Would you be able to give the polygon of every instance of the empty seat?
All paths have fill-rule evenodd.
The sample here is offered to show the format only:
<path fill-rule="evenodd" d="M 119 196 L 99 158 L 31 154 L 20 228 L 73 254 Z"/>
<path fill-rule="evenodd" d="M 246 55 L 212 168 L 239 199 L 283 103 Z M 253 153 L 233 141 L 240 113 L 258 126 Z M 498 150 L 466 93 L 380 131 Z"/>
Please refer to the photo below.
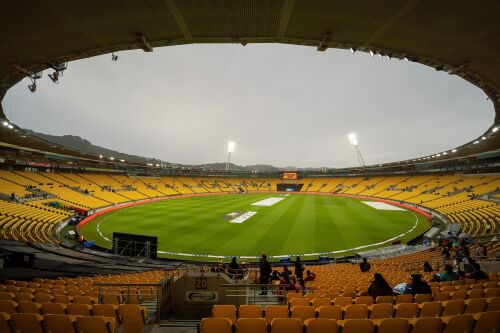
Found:
<path fill-rule="evenodd" d="M 289 304 L 291 300 L 291 299 L 296 298 L 303 298 L 303 294 L 302 293 L 298 293 L 290 292 L 291 293 L 287 293 L 286 297 L 287 301 L 287 304 Z"/>
<path fill-rule="evenodd" d="M 420 310 L 419 317 L 438 317 L 441 315 L 442 309 L 443 307 L 441 302 L 426 302 L 421 304 L 420 305 Z"/>
<path fill-rule="evenodd" d="M 438 292 L 434 293 L 433 301 L 439 301 L 441 302 L 449 300 L 451 296 L 449 292 Z"/>
<path fill-rule="evenodd" d="M 486 311 L 500 311 L 500 297 L 493 297 L 488 299 L 488 305 Z"/>
<path fill-rule="evenodd" d="M 331 299 L 329 298 L 315 298 L 311 300 L 311 305 L 317 308 L 320 306 L 327 306 L 331 305 Z"/>
<path fill-rule="evenodd" d="M 77 326 L 81 333 L 113 333 L 115 330 L 115 322 L 113 318 L 104 317 L 100 316 L 80 316 L 76 318 L 77 322 Z"/>
<path fill-rule="evenodd" d="M 266 307 L 265 314 L 265 319 L 268 324 L 271 324 L 271 321 L 276 318 L 287 318 L 289 317 L 288 312 L 288 307 L 286 306 L 272 305 Z"/>
<path fill-rule="evenodd" d="M 291 308 L 295 306 L 309 306 L 310 304 L 310 300 L 307 298 L 292 298 L 289 303 Z"/>
<path fill-rule="evenodd" d="M 233 324 L 237 323 L 236 322 L 236 307 L 233 305 L 220 305 L 218 304 L 213 306 L 212 311 L 212 317 L 228 318 L 231 322 Z"/>
<path fill-rule="evenodd" d="M 412 328 L 411 332 L 414 333 L 440 333 L 441 331 L 442 326 L 442 322 L 441 318 L 422 317 L 410 320 L 411 325 L 412 323 Z"/>
<path fill-rule="evenodd" d="M 307 333 L 336 333 L 337 331 L 337 322 L 335 319 L 319 318 L 314 318 L 310 319 L 307 319 L 304 323 L 306 330 Z"/>
<path fill-rule="evenodd" d="M 466 306 L 464 313 L 467 314 L 471 314 L 485 311 L 485 310 L 487 306 L 487 300 L 482 298 L 475 298 L 473 299 L 465 300 Z"/>
<path fill-rule="evenodd" d="M 379 325 L 378 323 L 378 328 L 377 333 L 407 333 L 409 329 L 409 323 L 407 319 L 401 318 L 384 318 L 386 319 L 381 319 Z"/>
<path fill-rule="evenodd" d="M 484 296 L 483 293 L 483 289 L 473 289 L 468 291 L 468 299 L 482 298 Z"/>
<path fill-rule="evenodd" d="M 466 290 L 458 290 L 453 292 L 452 291 L 450 299 L 453 300 L 458 299 L 462 299 L 462 300 L 466 299 L 468 295 L 468 291 Z"/>
<path fill-rule="evenodd" d="M 201 329 L 201 333 L 232 333 L 231 329 L 232 325 L 230 320 L 226 318 L 222 318 L 212 317 L 210 318 L 203 318 L 200 325 Z"/>
<path fill-rule="evenodd" d="M 118 313 L 118 309 L 116 305 L 108 304 L 94 304 L 92 307 L 92 314 L 96 316 L 112 317 L 113 318 L 118 322 L 120 322 Z"/>
<path fill-rule="evenodd" d="M 10 315 L 6 313 L 4 313 L 0 311 L 0 333 L 11 333 L 10 326 L 9 328 Z"/>
<path fill-rule="evenodd" d="M 14 332 L 19 333 L 44 333 L 43 328 L 43 316 L 38 314 L 28 313 L 17 313 L 11 315 L 11 321 Z"/>
<path fill-rule="evenodd" d="M 41 304 L 41 310 L 42 314 L 46 315 L 49 314 L 58 314 L 62 315 L 66 314 L 66 305 L 61 303 L 57 303 L 47 302 Z"/>
<path fill-rule="evenodd" d="M 27 293 L 17 293 L 16 295 L 15 293 L 14 299 L 16 302 L 25 301 L 33 301 L 34 297 L 33 294 Z"/>
<path fill-rule="evenodd" d="M 462 300 L 450 300 L 445 303 L 444 308 L 441 316 L 445 316 L 458 315 L 463 313 L 465 308 L 465 302 Z"/>
<path fill-rule="evenodd" d="M 476 322 L 473 333 L 487 333 L 496 332 L 500 327 L 500 314 L 499 310 L 494 312 L 485 312 L 474 315 Z"/>
<path fill-rule="evenodd" d="M 352 298 L 347 296 L 337 296 L 333 301 L 334 305 L 338 305 L 342 307 L 344 307 L 348 305 L 353 304 Z"/>
<path fill-rule="evenodd" d="M 86 304 L 81 304 L 69 303 L 71 304 L 67 304 L 66 312 L 71 315 L 88 316 L 91 316 L 91 306 Z"/>
<path fill-rule="evenodd" d="M 500 288 L 488 288 L 484 290 L 484 298 L 499 297 L 500 297 Z"/>
<path fill-rule="evenodd" d="M 393 305 L 391 304 L 385 303 L 381 303 L 383 304 L 376 304 L 372 305 L 370 313 L 370 319 L 375 319 L 390 318 L 394 312 Z"/>
<path fill-rule="evenodd" d="M 237 332 L 240 333 L 266 333 L 267 331 L 267 326 L 266 322 L 264 318 L 239 318 L 237 322 Z"/>
<path fill-rule="evenodd" d="M 52 302 L 53 300 L 53 296 L 49 294 L 43 293 L 37 293 L 35 294 L 34 295 L 34 301 L 39 303 Z"/>
<path fill-rule="evenodd" d="M 72 302 L 72 297 L 67 295 L 54 295 L 54 302 L 66 304 L 68 304 Z"/>
<path fill-rule="evenodd" d="M 240 305 L 239 310 L 239 318 L 262 318 L 263 310 L 262 312 L 262 307 L 259 305 Z"/>
<path fill-rule="evenodd" d="M 355 299 L 355 304 L 364 304 L 369 306 L 373 305 L 373 298 L 370 296 L 360 296 Z"/>
<path fill-rule="evenodd" d="M 73 303 L 84 304 L 92 305 L 95 304 L 95 299 L 89 296 L 73 296 Z"/>
<path fill-rule="evenodd" d="M 413 303 L 414 299 L 412 294 L 404 294 L 400 295 L 397 295 L 395 298 L 395 304 L 406 303 Z"/>
<path fill-rule="evenodd" d="M 445 317 L 442 318 L 445 326 L 443 333 L 467 333 L 470 331 L 473 321 L 473 316 L 468 314 L 463 314 L 461 315 L 457 315 Z"/>
<path fill-rule="evenodd" d="M 17 304 L 15 301 L 11 300 L 0 300 L 0 312 L 3 312 L 9 314 L 17 313 Z"/>
<path fill-rule="evenodd" d="M 395 306 L 396 309 L 395 314 L 395 318 L 413 318 L 417 316 L 418 311 L 419 307 L 418 304 L 414 303 L 403 303 Z"/>
<path fill-rule="evenodd" d="M 147 313 L 145 308 L 137 304 L 121 304 L 118 308 L 119 313 L 123 323 L 123 329 L 128 333 L 138 333 L 143 331 L 146 320 L 146 315 Z"/>
<path fill-rule="evenodd" d="M 20 301 L 22 302 L 18 302 L 18 304 L 17 309 L 19 313 L 31 313 L 40 314 L 40 304 L 35 302 L 27 301 Z"/>
<path fill-rule="evenodd" d="M 316 316 L 315 307 L 311 306 L 293 306 L 291 310 L 291 317 L 300 319 L 303 323 L 306 319 L 314 318 Z"/>
<path fill-rule="evenodd" d="M 352 305 L 348 305 L 345 310 L 344 319 L 366 319 L 368 316 L 368 309 L 367 305 L 363 304 L 354 304 Z"/>
<path fill-rule="evenodd" d="M 386 303 L 391 304 L 393 304 L 394 298 L 393 296 L 380 296 L 376 297 L 376 304 Z"/>
<path fill-rule="evenodd" d="M 349 319 L 351 320 L 347 320 L 343 321 L 342 326 L 342 332 L 345 333 L 373 333 L 374 330 L 374 326 L 372 321 L 368 319 Z"/>
<path fill-rule="evenodd" d="M 302 333 L 302 322 L 300 319 L 296 318 L 276 318 L 271 321 L 271 329 L 272 333 Z"/>
<path fill-rule="evenodd" d="M 77 332 L 76 321 L 76 317 L 68 315 L 58 314 L 49 314 L 44 316 L 44 321 L 45 325 L 50 332 L 51 333 L 72 333 Z"/>
<path fill-rule="evenodd" d="M 426 302 L 430 302 L 434 299 L 433 298 L 432 294 L 416 294 L 414 298 L 414 302 L 418 304 Z"/>
<path fill-rule="evenodd" d="M 332 305 L 330 306 L 321 306 L 317 309 L 318 315 L 319 318 L 334 319 L 338 320 L 342 319 L 342 309 L 340 306 L 336 305 Z"/>

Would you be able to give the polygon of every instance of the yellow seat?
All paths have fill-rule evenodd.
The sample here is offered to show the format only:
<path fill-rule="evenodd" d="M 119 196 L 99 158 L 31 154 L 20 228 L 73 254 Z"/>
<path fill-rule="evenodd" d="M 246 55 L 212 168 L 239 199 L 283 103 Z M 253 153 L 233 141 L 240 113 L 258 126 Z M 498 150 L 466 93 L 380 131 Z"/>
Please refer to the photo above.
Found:
<path fill-rule="evenodd" d="M 390 318 L 394 312 L 393 305 L 388 303 L 384 303 L 380 304 L 375 304 L 371 306 L 370 317 L 370 319 L 377 319 Z"/>
<path fill-rule="evenodd" d="M 412 328 L 411 332 L 414 333 L 439 333 L 441 332 L 442 324 L 442 319 L 440 318 L 424 317 L 419 317 L 421 318 L 411 319 L 410 322 L 412 324 Z"/>
<path fill-rule="evenodd" d="M 9 328 L 10 315 L 6 313 L 0 311 L 0 333 L 11 333 L 10 326 Z"/>
<path fill-rule="evenodd" d="M 310 304 L 310 300 L 307 298 L 292 298 L 290 301 L 290 308 L 292 308 L 296 306 L 309 306 Z"/>
<path fill-rule="evenodd" d="M 212 311 L 212 316 L 215 317 L 223 318 L 227 318 L 231 321 L 231 325 L 236 323 L 236 307 L 233 305 L 220 305 L 218 304 L 213 306 Z"/>
<path fill-rule="evenodd" d="M 418 304 L 426 302 L 431 302 L 433 298 L 432 294 L 416 294 L 414 298 L 414 302 Z"/>
<path fill-rule="evenodd" d="M 484 296 L 483 291 L 483 289 L 473 289 L 468 291 L 468 295 L 467 299 L 471 299 L 482 298 Z"/>
<path fill-rule="evenodd" d="M 92 314 L 96 316 L 112 317 L 113 319 L 114 317 L 117 322 L 120 322 L 118 313 L 118 309 L 116 305 L 108 304 L 94 304 L 92 307 Z"/>
<path fill-rule="evenodd" d="M 68 304 L 72 302 L 72 297 L 67 295 L 54 295 L 54 302 L 65 304 Z"/>
<path fill-rule="evenodd" d="M 471 314 L 485 311 L 485 310 L 487 306 L 487 300 L 482 298 L 473 298 L 475 299 L 470 299 L 465 301 L 466 305 L 467 305 L 465 310 L 464 313 L 467 314 Z"/>
<path fill-rule="evenodd" d="M 436 292 L 433 297 L 433 301 L 438 301 L 442 302 L 447 301 L 449 300 L 451 296 L 449 292 Z"/>
<path fill-rule="evenodd" d="M 16 295 L 15 293 L 14 299 L 16 302 L 25 301 L 29 301 L 29 302 L 33 301 L 34 297 L 33 294 L 27 293 L 17 293 Z"/>
<path fill-rule="evenodd" d="M 409 323 L 407 319 L 401 318 L 384 318 L 386 319 L 381 319 L 380 324 L 379 322 L 377 333 L 407 333 L 409 329 Z"/>
<path fill-rule="evenodd" d="M 17 313 L 17 304 L 15 301 L 11 300 L 0 300 L 0 312 L 3 312 L 9 314 Z"/>
<path fill-rule="evenodd" d="M 485 312 L 474 315 L 476 322 L 473 333 L 487 333 L 496 332 L 500 327 L 500 311 L 495 311 L 493 312 Z"/>
<path fill-rule="evenodd" d="M 289 292 L 291 293 L 287 293 L 286 297 L 287 301 L 287 304 L 290 304 L 291 299 L 296 298 L 302 298 L 303 296 L 303 294 L 301 293 Z"/>
<path fill-rule="evenodd" d="M 468 294 L 467 290 L 458 290 L 451 293 L 451 298 L 449 299 L 453 300 L 460 299 L 465 300 L 467 298 Z"/>
<path fill-rule="evenodd" d="M 321 306 L 327 306 L 331 305 L 331 299 L 329 298 L 313 298 L 311 301 L 311 305 L 317 308 Z"/>
<path fill-rule="evenodd" d="M 53 296 L 47 293 L 35 293 L 34 296 L 34 301 L 39 303 L 41 304 L 47 302 L 52 302 L 53 300 Z"/>
<path fill-rule="evenodd" d="M 315 307 L 311 306 L 293 306 L 291 310 L 291 317 L 300 319 L 303 323 L 306 319 L 314 318 L 316 316 Z"/>
<path fill-rule="evenodd" d="M 73 296 L 73 303 L 84 304 L 92 305 L 96 303 L 96 300 L 92 297 L 88 296 L 84 296 L 76 295 L 78 296 Z"/>
<path fill-rule="evenodd" d="M 394 298 L 393 296 L 380 296 L 376 297 L 376 304 L 380 304 L 384 303 L 393 304 Z"/>
<path fill-rule="evenodd" d="M 62 315 L 66 314 L 66 305 L 61 303 L 57 303 L 47 302 L 41 304 L 41 310 L 42 314 L 46 315 L 49 314 L 57 314 Z"/>
<path fill-rule="evenodd" d="M 306 330 L 307 333 L 336 333 L 337 331 L 337 322 L 335 319 L 319 318 L 310 318 L 312 319 L 307 319 L 304 323 Z"/>
<path fill-rule="evenodd" d="M 67 308 L 66 309 L 68 314 L 71 315 L 87 316 L 91 316 L 91 306 L 86 304 L 81 304 L 69 303 L 71 304 L 67 304 Z"/>
<path fill-rule="evenodd" d="M 271 325 L 271 329 L 272 333 L 302 333 L 302 329 L 303 327 L 302 322 L 300 319 L 296 318 L 276 318 L 272 320 Z"/>
<path fill-rule="evenodd" d="M 22 302 L 18 302 L 18 304 L 17 308 L 19 313 L 29 313 L 40 314 L 40 307 L 41 307 L 39 303 L 28 301 L 20 301 Z"/>
<path fill-rule="evenodd" d="M 262 312 L 262 307 L 259 305 L 240 305 L 239 310 L 239 318 L 262 318 L 263 310 Z"/>
<path fill-rule="evenodd" d="M 443 307 L 441 302 L 426 302 L 421 304 L 420 305 L 420 310 L 419 317 L 438 317 L 441 315 L 442 309 Z"/>
<path fill-rule="evenodd" d="M 403 294 L 401 295 L 397 295 L 395 298 L 395 304 L 406 303 L 413 303 L 414 301 L 413 295 L 411 294 Z"/>
<path fill-rule="evenodd" d="M 17 313 L 11 315 L 11 321 L 14 332 L 19 333 L 44 333 L 43 328 L 43 316 L 38 314 L 26 313 Z"/>
<path fill-rule="evenodd" d="M 230 320 L 226 318 L 222 318 L 212 317 L 210 318 L 203 318 L 200 325 L 201 327 L 201 333 L 232 333 L 231 329 L 232 325 Z"/>
<path fill-rule="evenodd" d="M 334 319 L 338 320 L 342 319 L 342 307 L 338 305 L 333 305 L 329 306 L 321 306 L 317 309 L 318 315 L 319 318 Z"/>
<path fill-rule="evenodd" d="M 352 304 L 354 305 L 349 305 L 345 308 L 344 319 L 366 319 L 368 316 L 368 309 L 367 305 L 363 304 Z"/>
<path fill-rule="evenodd" d="M 347 296 L 337 296 L 333 301 L 334 305 L 338 305 L 342 307 L 353 304 L 352 298 Z"/>
<path fill-rule="evenodd" d="M 485 289 L 484 290 L 484 298 L 500 297 L 500 288 L 487 288 Z"/>
<path fill-rule="evenodd" d="M 462 314 L 458 315 L 443 317 L 443 322 L 445 326 L 443 333 L 468 333 L 472 326 L 473 320 L 473 316 L 468 314 Z"/>
<path fill-rule="evenodd" d="M 342 332 L 345 333 L 373 333 L 374 329 L 374 326 L 372 321 L 368 319 L 351 319 L 343 321 L 342 326 Z"/>
<path fill-rule="evenodd" d="M 272 320 L 276 318 L 287 318 L 289 317 L 288 312 L 288 306 L 270 305 L 266 307 L 265 312 L 265 319 L 267 323 L 267 324 L 271 324 Z"/>
<path fill-rule="evenodd" d="M 80 333 L 113 333 L 115 330 L 115 321 L 113 318 L 98 316 L 80 316 L 76 318 L 78 330 L 79 328 Z"/>
<path fill-rule="evenodd" d="M 77 333 L 76 322 L 76 317 L 68 315 L 58 314 L 49 314 L 44 316 L 44 321 L 45 325 L 51 333 Z"/>
<path fill-rule="evenodd" d="M 147 313 L 145 308 L 137 304 L 122 304 L 117 307 L 123 324 L 123 329 L 128 333 L 137 333 L 141 332 L 144 328 L 146 321 L 146 315 Z"/>
<path fill-rule="evenodd" d="M 486 311 L 490 312 L 491 311 L 500 311 L 500 297 L 493 297 L 488 299 L 488 305 Z"/>
<path fill-rule="evenodd" d="M 240 333 L 266 333 L 267 331 L 267 326 L 266 322 L 264 318 L 239 318 L 237 322 L 237 332 Z"/>
<path fill-rule="evenodd" d="M 444 308 L 442 314 L 443 317 L 447 316 L 458 315 L 463 313 L 465 308 L 465 304 L 464 300 L 450 300 L 445 303 Z"/>
<path fill-rule="evenodd" d="M 414 303 L 400 303 L 402 304 L 397 304 L 395 307 L 396 309 L 394 318 L 413 318 L 417 316 L 418 310 L 419 309 L 418 304 Z"/>
<path fill-rule="evenodd" d="M 355 299 L 355 304 L 364 304 L 368 306 L 374 305 L 373 304 L 373 298 L 370 296 L 360 296 Z"/>

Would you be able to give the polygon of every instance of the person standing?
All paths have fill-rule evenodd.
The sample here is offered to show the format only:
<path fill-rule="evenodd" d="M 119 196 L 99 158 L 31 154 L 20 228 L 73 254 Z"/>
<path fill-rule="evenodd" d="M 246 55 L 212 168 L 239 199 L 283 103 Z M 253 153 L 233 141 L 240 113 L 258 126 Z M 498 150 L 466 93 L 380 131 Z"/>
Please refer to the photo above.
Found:
<path fill-rule="evenodd" d="M 297 279 L 302 279 L 303 277 L 303 265 L 300 259 L 300 256 L 298 256 L 296 257 L 295 268 L 295 275 Z"/>
<path fill-rule="evenodd" d="M 371 268 L 371 265 L 367 262 L 367 258 L 365 258 L 367 257 L 363 258 L 363 260 L 360 264 L 360 268 L 361 272 L 369 272 Z"/>
<path fill-rule="evenodd" d="M 261 257 L 259 264 L 260 275 L 260 279 L 259 283 L 262 284 L 269 284 L 270 277 L 272 272 L 272 269 L 270 264 L 267 260 L 267 255 L 263 254 Z M 267 295 L 267 287 L 262 287 L 261 290 L 261 295 Z"/>

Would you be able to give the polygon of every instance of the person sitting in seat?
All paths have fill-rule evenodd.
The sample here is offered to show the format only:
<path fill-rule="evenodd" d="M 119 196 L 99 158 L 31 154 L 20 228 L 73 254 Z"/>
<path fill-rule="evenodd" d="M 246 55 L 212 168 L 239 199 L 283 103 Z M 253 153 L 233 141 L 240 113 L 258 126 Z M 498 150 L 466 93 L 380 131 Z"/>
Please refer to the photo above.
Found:
<path fill-rule="evenodd" d="M 413 274 L 412 273 L 411 278 L 412 281 L 410 285 L 411 289 L 411 293 L 414 295 L 417 294 L 432 294 L 432 290 L 429 284 L 426 282 L 422 280 L 422 275 L 418 274 Z"/>
<path fill-rule="evenodd" d="M 371 268 L 371 265 L 367 262 L 367 258 L 365 258 L 367 257 L 363 258 L 363 260 L 360 264 L 360 268 L 361 272 L 369 272 Z"/>
<path fill-rule="evenodd" d="M 476 262 L 475 262 L 472 264 L 473 270 L 469 275 L 469 279 L 474 279 L 479 280 L 488 279 L 488 275 L 483 271 L 481 269 L 480 265 Z"/>
<path fill-rule="evenodd" d="M 444 272 L 440 273 L 435 275 L 435 278 L 437 278 L 437 281 L 450 281 L 459 280 L 460 277 L 459 274 L 458 274 L 453 271 L 453 267 L 449 264 L 446 264 L 444 267 Z"/>
<path fill-rule="evenodd" d="M 303 280 L 306 282 L 310 281 L 314 281 L 316 276 L 317 275 L 309 270 L 306 270 L 306 278 Z"/>
<path fill-rule="evenodd" d="M 375 301 L 377 296 L 393 296 L 394 294 L 392 289 L 387 282 L 380 273 L 375 273 L 374 275 L 374 279 L 368 289 L 368 293 Z"/>

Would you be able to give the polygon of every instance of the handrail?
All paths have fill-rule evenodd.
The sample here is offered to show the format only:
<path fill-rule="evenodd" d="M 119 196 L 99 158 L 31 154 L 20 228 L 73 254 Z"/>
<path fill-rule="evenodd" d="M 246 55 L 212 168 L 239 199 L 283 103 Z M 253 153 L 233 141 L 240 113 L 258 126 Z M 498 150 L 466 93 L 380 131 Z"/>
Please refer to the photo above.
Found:
<path fill-rule="evenodd" d="M 164 285 L 163 283 L 94 283 L 95 286 L 153 286 L 160 287 Z"/>

